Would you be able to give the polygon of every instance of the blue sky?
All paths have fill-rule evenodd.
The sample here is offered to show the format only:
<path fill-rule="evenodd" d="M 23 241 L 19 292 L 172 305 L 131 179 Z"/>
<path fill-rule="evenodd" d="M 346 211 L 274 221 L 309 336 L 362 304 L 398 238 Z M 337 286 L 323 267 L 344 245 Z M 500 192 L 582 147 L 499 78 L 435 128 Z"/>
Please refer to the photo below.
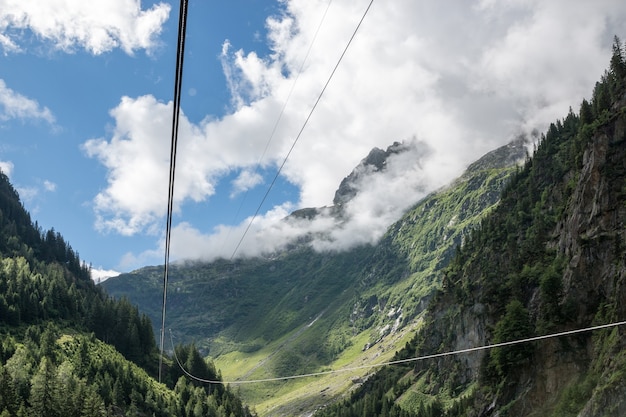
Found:
<path fill-rule="evenodd" d="M 476 158 L 522 133 L 544 128 L 588 95 L 608 64 L 614 34 L 626 39 L 626 4 L 618 0 L 582 1 L 460 0 L 447 2 L 400 0 L 392 2 L 375 1 L 236 256 L 256 255 L 275 250 L 305 233 L 324 232 L 313 244 L 316 248 L 336 250 L 376 240 L 401 213 L 430 191 L 448 183 Z M 178 2 L 121 0 L 19 2 L 0 0 L 0 166 L 20 193 L 24 205 L 44 229 L 55 227 L 94 270 L 121 271 L 162 263 Z M 231 255 L 368 5 L 370 0 L 235 0 L 216 2 L 190 0 L 182 101 L 172 253 L 174 259 L 210 259 Z M 295 208 L 330 205 L 338 185 L 373 147 L 385 148 L 395 141 L 414 142 L 416 151 L 391 162 L 384 175 L 364 181 L 362 191 L 347 209 L 348 219 L 342 223 L 324 215 L 312 222 L 285 222 L 281 220 Z"/>

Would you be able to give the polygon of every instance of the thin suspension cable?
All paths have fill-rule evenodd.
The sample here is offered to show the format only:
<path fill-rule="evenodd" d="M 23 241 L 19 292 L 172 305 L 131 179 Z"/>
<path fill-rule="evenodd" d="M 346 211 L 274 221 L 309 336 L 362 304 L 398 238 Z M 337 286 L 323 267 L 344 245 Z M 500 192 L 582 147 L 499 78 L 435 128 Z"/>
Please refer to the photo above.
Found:
<path fill-rule="evenodd" d="M 243 380 L 223 381 L 203 379 L 192 375 L 183 367 L 175 353 L 171 331 L 170 328 L 170 336 L 175 358 L 181 370 L 190 378 L 202 383 L 215 384 L 237 385 L 259 383 L 273 382 L 335 374 L 401 364 L 469 353 L 496 348 L 560 337 L 625 325 L 626 321 L 621 321 L 579 329 L 521 339 L 499 343 L 427 355 L 375 364 L 365 365 L 311 373 L 271 378 L 248 380 Z"/>
<path fill-rule="evenodd" d="M 180 0 L 179 20 L 175 77 L 171 140 L 169 180 L 168 199 L 165 244 L 165 252 L 163 286 L 163 297 L 160 342 L 160 351 L 158 377 L 158 381 L 161 382 L 164 350 L 167 291 L 169 268 L 170 246 L 171 237 L 172 218 L 174 194 L 176 155 L 178 136 L 182 80 L 185 42 L 188 4 L 188 0 Z"/>
<path fill-rule="evenodd" d="M 337 69 L 342 61 L 356 34 L 368 13 L 374 1 L 375 0 L 370 0 L 370 1 L 359 22 L 352 34 L 342 53 L 332 71 L 303 124 L 278 170 L 256 210 L 254 214 L 243 233 L 241 238 L 237 244 L 230 258 L 231 262 L 239 248 L 268 196 L 271 190 L 275 184 L 281 172 L 302 134 L 310 119 L 332 79 Z"/>
<path fill-rule="evenodd" d="M 327 5 L 310 44 L 294 80 L 291 85 L 290 90 L 274 125 L 264 149 L 255 166 L 260 166 L 262 161 L 264 158 L 275 134 L 289 102 L 298 80 L 302 73 L 311 51 L 330 7 L 332 0 L 330 0 Z M 235 222 L 241 211 L 248 194 L 248 191 L 246 191 L 236 212 L 234 218 Z M 230 236 L 230 228 L 226 238 L 226 242 Z"/>

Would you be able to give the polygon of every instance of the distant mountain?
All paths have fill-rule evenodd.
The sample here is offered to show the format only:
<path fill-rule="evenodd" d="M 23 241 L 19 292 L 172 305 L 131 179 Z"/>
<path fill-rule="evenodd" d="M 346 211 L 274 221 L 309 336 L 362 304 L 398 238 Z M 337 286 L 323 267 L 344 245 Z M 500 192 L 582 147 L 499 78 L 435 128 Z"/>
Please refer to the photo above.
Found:
<path fill-rule="evenodd" d="M 499 200 L 500 193 L 520 162 L 526 157 L 525 138 L 520 138 L 510 144 L 487 154 L 454 183 L 418 202 L 388 232 L 378 244 L 361 246 L 348 251 L 318 253 L 304 243 L 267 258 L 177 264 L 170 267 L 168 302 L 168 326 L 180 341 L 193 341 L 205 353 L 211 356 L 229 379 L 268 378 L 316 371 L 340 362 L 357 364 L 362 360 L 372 363 L 383 360 L 408 340 L 431 295 L 440 285 L 439 272 L 454 255 L 455 250 Z M 299 383 L 281 383 L 281 398 L 276 398 L 277 384 L 247 385 L 240 387 L 243 396 L 262 415 L 304 415 L 351 386 L 349 378 L 323 392 L 299 391 Z M 127 297 L 156 322 L 160 313 L 163 267 L 147 267 L 108 280 L 101 285 L 115 297 Z M 340 216 L 341 205 L 358 195 L 355 184 L 384 169 L 387 158 L 407 150 L 408 145 L 395 143 L 385 151 L 374 149 L 340 185 L 335 196 L 335 208 L 301 210 L 292 215 L 312 219 L 323 210 L 333 210 Z M 364 375 L 364 371 L 354 376 L 358 379 Z"/>
<path fill-rule="evenodd" d="M 89 269 L 59 233 L 52 230 L 44 232 L 32 221 L 7 177 L 0 172 L 0 416 L 44 416 L 48 417 L 89 416 L 193 416 L 199 415 L 248 416 L 253 415 L 235 394 L 220 384 L 208 386 L 187 380 L 179 366 L 172 365 L 173 358 L 166 358 L 162 373 L 164 384 L 157 383 L 159 357 L 150 320 L 126 299 L 114 300 L 92 282 Z M 193 346 L 177 345 L 176 350 L 178 360 L 193 373 L 206 379 L 219 380 L 219 375 L 212 363 L 205 362 Z"/>
<path fill-rule="evenodd" d="M 372 376 L 348 397 L 317 412 L 316 416 L 541 416 L 616 417 L 626 415 L 626 328 L 622 325 L 557 337 L 551 335 L 625 322 L 626 316 L 626 131 L 626 50 L 616 38 L 610 68 L 596 85 L 591 102 L 583 99 L 578 115 L 571 111 L 564 119 L 556 121 L 540 139 L 537 148 L 521 169 L 511 177 L 498 204 L 467 237 L 443 273 L 443 285 L 433 296 L 417 335 L 393 359 L 406 363 L 384 368 Z M 531 343 L 501 344 L 540 336 L 545 337 Z M 494 345 L 499 347 L 466 352 L 470 348 Z M 436 359 L 411 360 L 441 353 Z"/>

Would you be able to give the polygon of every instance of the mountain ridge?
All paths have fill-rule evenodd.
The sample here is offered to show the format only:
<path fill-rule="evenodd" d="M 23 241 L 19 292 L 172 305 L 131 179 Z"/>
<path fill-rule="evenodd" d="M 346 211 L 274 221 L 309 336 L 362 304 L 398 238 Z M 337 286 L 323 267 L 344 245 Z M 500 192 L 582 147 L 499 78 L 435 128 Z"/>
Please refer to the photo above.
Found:
<path fill-rule="evenodd" d="M 387 357 L 394 349 L 392 339 L 403 345 L 408 331 L 414 327 L 432 292 L 439 285 L 434 274 L 454 255 L 454 249 L 472 227 L 476 227 L 482 214 L 498 202 L 499 191 L 516 168 L 515 162 L 525 159 L 525 139 L 520 137 L 511 144 L 485 155 L 486 159 L 454 184 L 420 201 L 393 225 L 378 245 L 366 245 L 343 252 L 314 252 L 305 242 L 267 258 L 205 263 L 192 262 L 170 266 L 168 306 L 169 325 L 177 337 L 194 341 L 230 379 L 243 377 L 260 378 L 315 371 L 348 355 L 363 356 L 375 352 L 374 358 Z M 114 296 L 128 296 L 153 318 L 161 314 L 156 301 L 162 288 L 162 268 L 149 267 L 105 281 L 102 285 Z M 267 400 L 243 387 L 241 393 L 263 414 Z M 237 363 L 247 362 L 270 346 L 276 347 L 267 353 L 269 360 L 259 359 L 258 365 L 243 369 Z M 321 405 L 328 400 L 308 391 L 307 396 L 288 401 Z M 280 406 L 267 415 L 292 414 L 293 408 Z M 377 156 L 393 155 L 401 145 L 395 143 L 390 152 L 374 151 Z M 428 231 L 408 238 L 417 229 Z M 418 255 L 411 247 L 424 247 Z M 339 392 L 351 387 L 344 384 Z M 324 395 L 335 395 L 328 389 Z M 384 169 L 383 159 L 377 160 Z M 416 286 L 413 281 L 423 282 Z"/>

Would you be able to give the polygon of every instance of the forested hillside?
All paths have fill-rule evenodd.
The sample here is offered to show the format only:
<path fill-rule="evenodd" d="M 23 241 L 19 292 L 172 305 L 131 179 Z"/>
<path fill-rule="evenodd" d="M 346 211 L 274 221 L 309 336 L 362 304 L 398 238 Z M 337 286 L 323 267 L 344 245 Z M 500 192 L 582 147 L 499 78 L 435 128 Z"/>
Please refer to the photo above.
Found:
<path fill-rule="evenodd" d="M 114 300 L 92 282 L 89 269 L 59 233 L 52 230 L 44 232 L 32 221 L 20 202 L 18 195 L 4 174 L 0 173 L 0 411 L 1 417 L 18 416 L 194 416 L 207 415 L 230 416 L 250 416 L 250 412 L 232 392 L 220 385 L 212 387 L 188 382 L 179 367 L 167 360 L 163 375 L 165 384 L 157 383 L 154 378 L 158 371 L 158 353 L 150 320 L 126 299 Z M 220 378 L 213 365 L 205 362 L 193 346 L 177 346 L 178 359 L 193 373 L 214 380 Z"/>
<path fill-rule="evenodd" d="M 412 342 L 396 355 L 396 359 L 407 359 L 613 323 L 626 320 L 626 141 L 626 62 L 624 48 L 616 37 L 609 69 L 595 86 L 591 101 L 583 100 L 577 113 L 570 111 L 564 119 L 556 121 L 541 138 L 533 155 L 509 182 L 497 207 L 466 240 L 442 275 L 443 285 L 429 306 L 424 325 Z M 626 416 L 626 327 L 615 326 L 610 328 L 420 361 L 385 368 L 373 375 L 348 398 L 317 412 L 319 416 L 576 416 Z"/>

